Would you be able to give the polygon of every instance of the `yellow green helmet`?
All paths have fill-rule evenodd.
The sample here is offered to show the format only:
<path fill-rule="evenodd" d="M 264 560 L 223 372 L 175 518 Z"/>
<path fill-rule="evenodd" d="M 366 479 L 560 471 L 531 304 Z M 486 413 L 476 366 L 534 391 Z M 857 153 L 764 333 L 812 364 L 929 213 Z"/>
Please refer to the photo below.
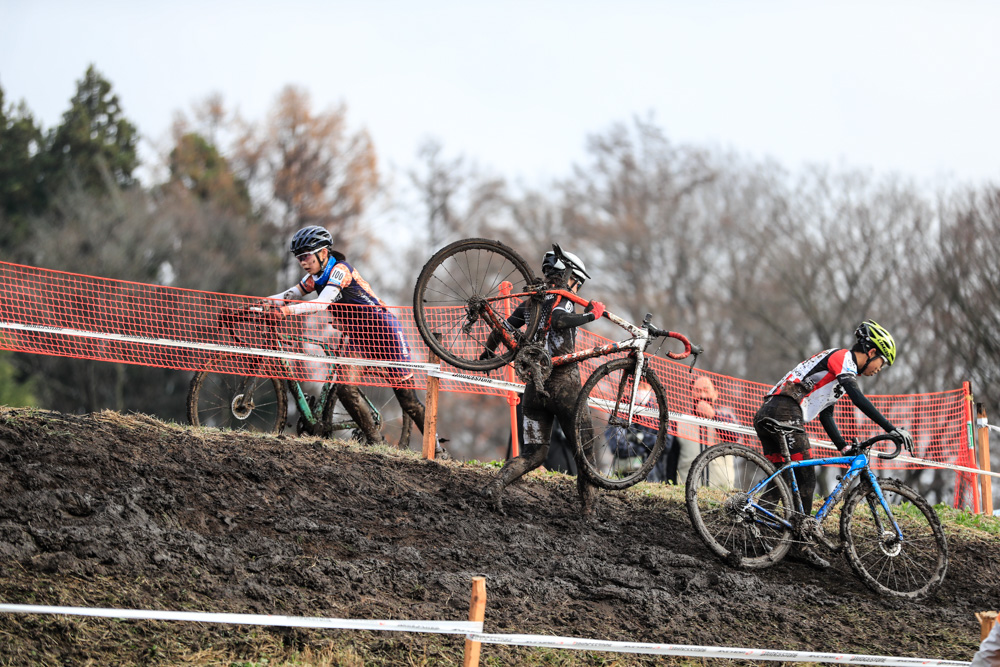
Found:
<path fill-rule="evenodd" d="M 883 327 L 873 320 L 866 320 L 859 325 L 855 332 L 855 336 L 866 352 L 875 348 L 885 359 L 890 366 L 894 363 L 897 351 L 895 342 L 891 334 Z"/>

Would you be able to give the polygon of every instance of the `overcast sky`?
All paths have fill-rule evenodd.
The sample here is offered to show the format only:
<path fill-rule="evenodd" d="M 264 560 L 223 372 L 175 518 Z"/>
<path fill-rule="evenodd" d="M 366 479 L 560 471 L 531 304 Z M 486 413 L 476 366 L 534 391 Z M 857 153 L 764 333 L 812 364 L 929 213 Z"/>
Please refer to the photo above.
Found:
<path fill-rule="evenodd" d="M 614 1 L 558 0 L 504 1 L 376 0 L 139 2 L 122 0 L 0 0 L 0 82 L 9 103 L 23 100 L 46 129 L 57 125 L 89 63 L 114 84 L 127 116 L 149 140 L 165 140 L 173 114 L 216 92 L 249 119 L 261 119 L 282 87 L 291 83 L 307 88 L 318 111 L 344 102 L 352 129 L 367 128 L 382 159 L 400 167 L 414 164 L 417 147 L 426 136 L 440 139 L 448 156 L 462 154 L 506 177 L 536 184 L 565 173 L 584 156 L 586 135 L 606 130 L 612 123 L 650 114 L 673 142 L 737 151 L 758 159 L 768 155 L 794 170 L 805 161 L 900 172 L 922 181 L 1000 181 L 1000 2 L 983 0 L 921 1 Z"/>

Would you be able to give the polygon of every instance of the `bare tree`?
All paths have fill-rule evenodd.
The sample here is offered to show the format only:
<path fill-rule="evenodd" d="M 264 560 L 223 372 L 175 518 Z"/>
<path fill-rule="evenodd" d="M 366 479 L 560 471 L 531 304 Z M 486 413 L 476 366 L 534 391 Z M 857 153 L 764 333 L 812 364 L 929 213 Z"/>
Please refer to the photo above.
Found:
<path fill-rule="evenodd" d="M 482 173 L 476 165 L 469 163 L 462 155 L 451 159 L 444 158 L 442 144 L 436 139 L 427 139 L 418 149 L 419 167 L 409 171 L 410 181 L 420 201 L 421 215 L 425 220 L 427 239 L 427 248 L 431 253 L 448 241 L 459 237 L 474 235 L 500 213 L 506 201 L 505 191 L 506 185 L 502 179 Z"/>
<path fill-rule="evenodd" d="M 370 244 L 369 233 L 362 221 L 368 207 L 378 194 L 380 182 L 376 152 L 366 131 L 350 133 L 344 106 L 318 113 L 312 111 L 309 93 L 300 88 L 288 86 L 280 94 L 266 122 L 246 126 L 232 149 L 232 160 L 235 170 L 250 186 L 251 194 L 263 215 L 274 223 L 284 244 L 297 228 L 313 224 L 326 227 L 333 236 L 335 245 L 350 252 L 352 257 L 364 258 Z"/>
<path fill-rule="evenodd" d="M 1000 315 L 995 306 L 1000 300 L 1000 189 L 992 186 L 977 190 L 970 189 L 943 200 L 939 233 L 932 238 L 937 250 L 932 262 L 925 264 L 923 273 L 914 277 L 915 297 L 929 305 L 920 326 L 927 332 L 922 356 L 926 364 L 933 364 L 935 380 L 945 386 L 954 386 L 971 379 L 978 400 L 986 404 L 989 411 L 996 413 L 1000 406 Z"/>
<path fill-rule="evenodd" d="M 580 243 L 584 238 L 589 247 L 585 252 L 592 275 L 601 276 L 596 291 L 617 311 L 639 320 L 648 312 L 653 312 L 659 325 L 691 331 L 698 321 L 705 294 L 704 285 L 714 269 L 711 257 L 711 228 L 697 208 L 695 194 L 714 180 L 718 172 L 709 164 L 708 155 L 696 149 L 673 146 L 651 121 L 636 118 L 631 125 L 615 125 L 606 133 L 590 137 L 588 144 L 589 164 L 576 167 L 573 179 L 563 183 L 564 204 L 563 225 Z"/>

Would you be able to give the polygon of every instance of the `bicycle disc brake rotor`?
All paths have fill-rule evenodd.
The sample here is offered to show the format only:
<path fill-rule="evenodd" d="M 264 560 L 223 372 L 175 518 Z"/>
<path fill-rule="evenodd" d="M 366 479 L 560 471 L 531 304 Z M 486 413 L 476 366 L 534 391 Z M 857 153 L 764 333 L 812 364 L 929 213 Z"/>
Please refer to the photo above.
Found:
<path fill-rule="evenodd" d="M 513 363 L 514 369 L 520 379 L 526 383 L 530 382 L 534 384 L 535 390 L 542 396 L 548 396 L 544 388 L 544 384 L 552 372 L 552 362 L 550 354 L 541 344 L 532 343 L 521 347 Z"/>
<path fill-rule="evenodd" d="M 899 556 L 902 550 L 902 543 L 893 531 L 885 530 L 882 534 L 879 541 L 881 549 L 886 556 L 895 557 Z"/>
<path fill-rule="evenodd" d="M 242 421 L 246 420 L 249 417 L 253 410 L 254 406 L 252 402 L 248 403 L 244 402 L 244 394 L 236 394 L 231 403 L 231 409 L 233 416 Z"/>

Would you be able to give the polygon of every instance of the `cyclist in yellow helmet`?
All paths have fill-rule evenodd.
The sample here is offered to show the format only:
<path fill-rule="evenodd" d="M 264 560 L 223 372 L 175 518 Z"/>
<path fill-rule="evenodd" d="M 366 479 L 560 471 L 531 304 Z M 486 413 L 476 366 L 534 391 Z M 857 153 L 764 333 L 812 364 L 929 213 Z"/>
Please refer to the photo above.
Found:
<path fill-rule="evenodd" d="M 887 432 L 893 433 L 908 451 L 912 453 L 913 439 L 906 429 L 895 427 L 875 408 L 858 386 L 857 376 L 873 376 L 895 361 L 897 351 L 893 337 L 886 329 L 872 320 L 865 320 L 855 330 L 856 342 L 852 348 L 829 349 L 818 353 L 799 364 L 767 392 L 764 402 L 754 417 L 754 426 L 767 458 L 778 465 L 782 463 L 781 436 L 764 422 L 765 417 L 800 426 L 818 417 L 834 445 L 843 453 L 850 447 L 841 434 L 834 419 L 834 405 L 845 393 L 855 406 Z M 804 510 L 811 513 L 816 484 L 816 467 L 803 467 L 795 471 Z M 793 461 L 809 458 L 810 443 L 807 434 L 803 431 L 794 433 L 789 448 Z M 820 569 L 826 569 L 831 565 L 807 545 L 797 550 L 798 559 Z"/>

